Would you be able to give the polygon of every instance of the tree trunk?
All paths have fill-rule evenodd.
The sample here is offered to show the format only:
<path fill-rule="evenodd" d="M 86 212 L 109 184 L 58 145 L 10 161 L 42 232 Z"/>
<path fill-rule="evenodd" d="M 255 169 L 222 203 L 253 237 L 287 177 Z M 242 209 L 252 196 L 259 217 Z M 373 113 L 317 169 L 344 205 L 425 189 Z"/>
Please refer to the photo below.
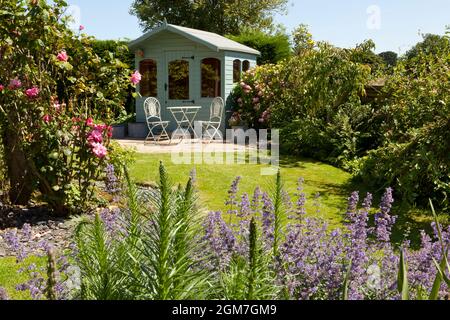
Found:
<path fill-rule="evenodd" d="M 28 167 L 26 156 L 20 145 L 19 137 L 14 128 L 6 128 L 4 135 L 5 161 L 7 166 L 10 185 L 9 198 L 11 203 L 17 205 L 26 205 L 28 204 L 34 190 L 35 180 L 31 172 Z"/>

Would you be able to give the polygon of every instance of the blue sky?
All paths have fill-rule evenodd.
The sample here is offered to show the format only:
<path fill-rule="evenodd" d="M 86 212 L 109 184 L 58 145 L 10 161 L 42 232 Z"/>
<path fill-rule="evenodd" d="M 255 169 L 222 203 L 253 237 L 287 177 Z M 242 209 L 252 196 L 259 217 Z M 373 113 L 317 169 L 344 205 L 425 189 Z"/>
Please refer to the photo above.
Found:
<path fill-rule="evenodd" d="M 377 46 L 376 52 L 391 50 L 401 54 L 421 39 L 418 33 L 427 33 L 444 34 L 446 25 L 450 25 L 450 0 L 290 0 L 288 15 L 276 16 L 276 22 L 284 25 L 289 32 L 300 23 L 308 24 L 315 39 L 328 41 L 338 46 L 345 47 L 350 47 L 367 39 L 373 39 Z M 69 4 L 76 6 L 74 13 L 79 9 L 79 21 L 86 27 L 85 32 L 101 39 L 136 38 L 142 34 L 137 18 L 129 14 L 129 10 L 132 0 L 68 0 Z"/>

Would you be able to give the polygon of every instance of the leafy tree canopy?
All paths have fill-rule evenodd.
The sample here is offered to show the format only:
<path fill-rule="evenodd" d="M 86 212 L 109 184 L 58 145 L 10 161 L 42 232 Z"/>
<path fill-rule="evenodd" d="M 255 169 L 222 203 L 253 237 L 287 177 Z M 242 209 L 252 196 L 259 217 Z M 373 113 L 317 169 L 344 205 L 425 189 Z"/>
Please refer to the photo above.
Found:
<path fill-rule="evenodd" d="M 265 30 L 270 30 L 273 26 L 273 15 L 276 13 L 286 13 L 286 8 L 287 0 L 261 0 L 257 1 L 247 0 L 135 0 L 132 4 L 130 13 L 137 16 L 141 22 L 141 26 L 147 31 L 155 27 L 162 21 L 166 19 L 169 23 L 214 32 L 223 35 L 228 34 L 237 35 L 241 33 L 242 28 L 247 27 L 255 28 Z"/>
<path fill-rule="evenodd" d="M 385 64 L 389 67 L 393 67 L 397 65 L 398 59 L 398 54 L 394 52 L 390 51 L 386 51 L 379 54 L 379 58 L 380 57 L 384 60 Z"/>
<path fill-rule="evenodd" d="M 436 55 L 447 48 L 448 48 L 448 36 L 443 36 L 432 34 L 424 34 L 423 37 L 423 41 L 417 44 L 405 54 L 404 58 L 407 60 L 411 60 L 418 56 L 420 52 L 421 52 L 427 55 L 429 54 Z"/>

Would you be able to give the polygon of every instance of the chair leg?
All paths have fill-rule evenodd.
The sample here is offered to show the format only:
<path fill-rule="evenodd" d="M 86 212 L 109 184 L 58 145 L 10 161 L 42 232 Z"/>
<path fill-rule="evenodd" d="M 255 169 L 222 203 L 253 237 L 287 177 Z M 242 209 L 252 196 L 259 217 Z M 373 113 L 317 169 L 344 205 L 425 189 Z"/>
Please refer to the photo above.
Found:
<path fill-rule="evenodd" d="M 152 126 L 154 127 L 149 127 L 149 135 L 148 133 L 146 140 L 145 138 L 144 146 L 150 139 L 151 137 L 154 143 L 155 141 L 156 143 L 156 139 L 153 133 L 153 129 L 156 127 Z"/>
<path fill-rule="evenodd" d="M 213 126 L 211 127 L 214 129 L 214 133 L 211 138 L 210 142 L 212 142 L 216 136 L 217 134 L 223 141 L 223 136 L 219 129 L 221 128 L 219 127 L 217 127 L 217 128 Z"/>

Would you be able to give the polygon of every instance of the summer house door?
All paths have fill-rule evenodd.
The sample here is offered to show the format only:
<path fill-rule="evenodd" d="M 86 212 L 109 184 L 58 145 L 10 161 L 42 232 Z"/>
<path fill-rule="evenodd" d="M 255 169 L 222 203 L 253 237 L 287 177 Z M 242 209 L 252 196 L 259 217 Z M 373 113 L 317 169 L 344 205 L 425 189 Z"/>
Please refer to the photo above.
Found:
<path fill-rule="evenodd" d="M 167 73 L 166 81 L 164 86 L 166 99 L 166 107 L 190 106 L 195 104 L 194 98 L 193 81 L 193 62 L 194 60 L 193 53 L 188 51 L 181 52 L 166 52 L 165 56 L 167 68 L 166 75 Z"/>

